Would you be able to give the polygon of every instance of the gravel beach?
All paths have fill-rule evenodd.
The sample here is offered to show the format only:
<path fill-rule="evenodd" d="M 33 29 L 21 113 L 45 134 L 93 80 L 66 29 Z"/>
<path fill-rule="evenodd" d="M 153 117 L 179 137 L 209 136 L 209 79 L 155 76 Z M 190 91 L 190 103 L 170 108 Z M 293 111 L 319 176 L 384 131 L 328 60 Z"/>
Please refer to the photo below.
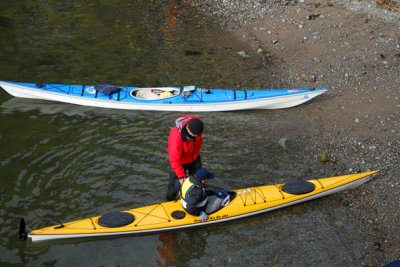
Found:
<path fill-rule="evenodd" d="M 249 44 L 249 51 L 243 51 L 246 60 L 263 60 L 266 71 L 270 72 L 277 88 L 302 88 L 325 87 L 329 90 L 319 100 L 300 107 L 286 119 L 287 124 L 295 124 L 305 116 L 311 127 L 308 133 L 291 133 L 305 138 L 310 144 L 310 149 L 316 159 L 324 162 L 337 175 L 354 172 L 380 169 L 380 173 L 375 180 L 359 190 L 353 190 L 348 196 L 350 200 L 346 211 L 350 214 L 353 221 L 368 237 L 361 246 L 364 250 L 355 252 L 363 256 L 359 266 L 380 266 L 399 259 L 400 251 L 400 214 L 399 210 L 400 196 L 400 16 L 400 1 L 337 1 L 291 0 L 274 1 L 252 0 L 243 1 L 213 0 L 192 1 L 186 0 L 187 4 L 220 21 L 221 28 Z"/>

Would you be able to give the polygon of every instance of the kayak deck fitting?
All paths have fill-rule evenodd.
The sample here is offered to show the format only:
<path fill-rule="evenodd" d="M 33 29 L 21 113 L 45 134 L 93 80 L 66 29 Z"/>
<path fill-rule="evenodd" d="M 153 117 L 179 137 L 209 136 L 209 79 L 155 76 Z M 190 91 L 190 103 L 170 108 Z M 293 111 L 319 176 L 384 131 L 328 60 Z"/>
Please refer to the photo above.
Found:
<path fill-rule="evenodd" d="M 327 88 L 307 89 L 285 89 L 267 90 L 266 89 L 254 90 L 208 89 L 194 87 L 196 86 L 172 87 L 164 87 L 146 88 L 117 86 L 106 84 L 101 84 L 92 86 L 88 85 L 39 84 L 35 83 L 21 83 L 4 81 L 0 81 L 0 86 L 10 94 L 16 97 L 48 100 L 80 105 L 107 108 L 134 110 L 139 110 L 197 112 L 229 111 L 251 109 L 276 109 L 293 107 L 301 104 L 327 91 Z"/>
<path fill-rule="evenodd" d="M 290 182 L 285 184 L 268 185 L 235 190 L 231 193 L 233 197 L 228 205 L 209 215 L 207 221 L 202 221 L 197 217 L 186 213 L 179 201 L 173 201 L 117 212 L 108 213 L 102 216 L 97 216 L 65 223 L 31 231 L 25 231 L 25 219 L 21 219 L 20 232 L 20 240 L 30 239 L 34 241 L 50 240 L 72 238 L 89 238 L 128 235 L 140 235 L 198 227 L 230 221 L 270 211 L 325 196 L 356 187 L 372 179 L 378 171 L 371 171 L 362 173 L 303 181 Z"/>

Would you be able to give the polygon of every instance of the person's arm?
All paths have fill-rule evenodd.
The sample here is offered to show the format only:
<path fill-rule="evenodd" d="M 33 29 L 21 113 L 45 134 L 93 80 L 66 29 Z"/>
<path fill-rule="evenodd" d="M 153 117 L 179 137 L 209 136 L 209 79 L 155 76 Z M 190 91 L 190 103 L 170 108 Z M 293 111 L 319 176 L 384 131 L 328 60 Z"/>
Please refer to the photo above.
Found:
<path fill-rule="evenodd" d="M 185 172 L 181 163 L 180 160 L 183 150 L 183 145 L 181 140 L 178 139 L 181 137 L 176 135 L 179 134 L 179 130 L 178 133 L 174 132 L 178 130 L 176 130 L 172 129 L 169 137 L 168 144 L 168 151 L 169 159 L 171 167 L 176 174 L 178 178 L 181 178 L 185 176 Z M 183 183 L 183 180 L 180 180 L 181 183 Z"/>
<path fill-rule="evenodd" d="M 189 192 L 188 193 L 186 197 L 186 203 L 187 203 L 186 207 L 186 211 L 190 214 L 194 216 L 199 216 L 202 210 L 202 207 L 197 207 L 197 204 L 201 202 L 202 200 L 202 189 L 200 188 L 195 187 Z"/>

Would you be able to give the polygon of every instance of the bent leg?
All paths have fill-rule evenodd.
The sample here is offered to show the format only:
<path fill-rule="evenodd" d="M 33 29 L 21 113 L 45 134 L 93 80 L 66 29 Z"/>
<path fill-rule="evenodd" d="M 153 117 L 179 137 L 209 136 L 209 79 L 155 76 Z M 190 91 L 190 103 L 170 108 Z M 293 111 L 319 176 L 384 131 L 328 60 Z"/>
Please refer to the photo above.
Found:
<path fill-rule="evenodd" d="M 180 183 L 176 174 L 172 169 L 170 169 L 169 178 L 169 182 L 167 190 L 167 199 L 168 201 L 175 200 L 181 188 L 181 183 Z M 201 158 L 200 155 L 196 158 L 196 160 L 188 164 L 183 165 L 184 170 L 190 174 L 188 175 L 193 175 L 198 169 L 202 168 Z"/>
<path fill-rule="evenodd" d="M 180 191 L 181 185 L 175 172 L 171 169 L 169 175 L 169 183 L 167 189 L 167 199 L 168 201 L 175 200 L 179 191 Z"/>

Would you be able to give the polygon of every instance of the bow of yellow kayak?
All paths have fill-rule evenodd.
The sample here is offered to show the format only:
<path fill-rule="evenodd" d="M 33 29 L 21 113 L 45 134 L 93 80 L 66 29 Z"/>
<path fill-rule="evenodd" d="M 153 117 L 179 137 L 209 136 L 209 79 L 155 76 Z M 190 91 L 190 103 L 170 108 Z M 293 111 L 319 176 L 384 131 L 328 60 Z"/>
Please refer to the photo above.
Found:
<path fill-rule="evenodd" d="M 176 230 L 220 223 L 261 213 L 281 208 L 356 187 L 370 180 L 378 171 L 367 172 L 333 177 L 310 180 L 306 181 L 312 186 L 312 191 L 305 193 L 287 193 L 284 189 L 285 184 L 268 185 L 235 190 L 233 191 L 236 195 L 227 206 L 210 215 L 206 221 L 202 222 L 198 217 L 187 214 L 183 209 L 180 201 L 172 201 L 123 211 L 101 216 L 92 217 L 36 230 L 27 233 L 20 229 L 20 238 L 25 239 L 28 237 L 34 241 L 70 238 L 83 238 L 104 236 L 129 235 L 152 233 L 166 231 Z M 115 216 L 122 216 L 125 221 L 123 226 L 108 225 L 102 221 L 113 221 Z M 22 227 L 25 228 L 24 222 Z"/>

